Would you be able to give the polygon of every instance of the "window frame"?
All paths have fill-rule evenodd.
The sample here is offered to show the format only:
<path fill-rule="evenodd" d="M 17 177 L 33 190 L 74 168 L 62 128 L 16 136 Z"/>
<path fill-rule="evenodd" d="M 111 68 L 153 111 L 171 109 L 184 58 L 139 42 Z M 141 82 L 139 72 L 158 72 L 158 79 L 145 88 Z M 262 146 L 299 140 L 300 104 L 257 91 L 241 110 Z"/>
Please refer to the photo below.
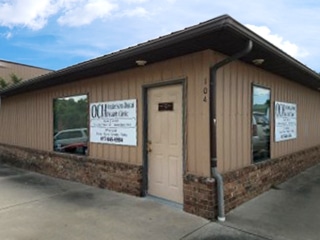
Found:
<path fill-rule="evenodd" d="M 272 159 L 271 158 L 271 125 L 272 121 L 271 116 L 271 107 L 272 109 L 271 99 L 272 93 L 271 88 L 263 85 L 252 83 L 251 88 L 251 93 L 250 120 L 250 130 L 251 128 L 250 135 L 250 140 L 251 152 L 250 150 L 251 157 L 251 161 L 254 165 L 255 164 Z M 259 88 L 268 91 L 268 97 L 267 102 L 269 99 L 269 103 L 266 109 L 267 114 L 268 112 L 268 119 L 267 116 L 265 118 L 269 120 L 269 124 L 268 125 L 264 125 L 266 133 L 267 135 L 268 133 L 268 139 L 264 139 L 268 145 L 266 145 L 267 150 L 267 156 L 259 159 L 255 159 L 254 144 L 254 137 L 259 137 L 258 141 L 260 141 L 260 137 L 258 133 L 259 129 L 258 130 L 258 125 L 261 125 L 256 122 L 256 117 L 254 115 L 254 105 L 255 101 L 254 98 L 255 88 Z M 256 129 L 255 131 L 257 131 L 256 135 L 253 135 L 254 131 L 254 124 L 253 121 L 255 121 L 256 123 Z M 264 117 L 265 115 L 261 116 Z M 261 133 L 261 128 L 260 131 Z"/>
<path fill-rule="evenodd" d="M 65 154 L 74 154 L 74 151 L 71 152 L 65 151 L 62 152 L 56 148 L 55 143 L 56 140 L 65 140 L 65 138 L 61 139 L 55 139 L 55 135 L 56 137 L 59 132 L 69 129 L 68 126 L 66 129 L 62 129 L 58 131 L 58 129 L 55 129 L 56 125 L 57 118 L 55 110 L 55 104 L 58 99 L 63 100 L 61 99 L 67 100 L 71 98 L 81 97 L 85 97 L 86 101 L 86 113 L 87 117 L 86 118 L 86 122 L 85 126 L 79 127 L 74 127 L 75 130 L 82 129 L 86 129 L 86 133 L 87 139 L 86 144 L 82 144 L 82 149 L 81 153 L 76 153 L 85 156 L 89 156 L 89 152 L 90 138 L 89 134 L 90 130 L 89 129 L 90 123 L 89 119 L 90 101 L 90 94 L 88 93 L 77 93 L 79 94 L 75 94 L 60 96 L 56 96 L 52 98 L 52 111 L 53 117 L 52 115 L 53 123 L 52 127 L 53 131 L 53 135 L 52 140 L 53 151 Z M 84 138 L 82 131 L 81 133 L 82 136 L 77 137 L 80 138 Z M 69 139 L 73 139 L 71 138 L 66 138 Z M 63 132 L 66 133 L 68 132 Z"/>

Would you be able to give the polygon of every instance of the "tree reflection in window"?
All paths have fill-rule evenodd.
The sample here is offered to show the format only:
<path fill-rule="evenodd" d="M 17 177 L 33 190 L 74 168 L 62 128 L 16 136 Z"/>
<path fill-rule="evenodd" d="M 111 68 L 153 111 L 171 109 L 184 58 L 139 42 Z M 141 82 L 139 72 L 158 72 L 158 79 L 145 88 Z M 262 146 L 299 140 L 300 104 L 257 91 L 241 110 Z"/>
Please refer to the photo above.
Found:
<path fill-rule="evenodd" d="M 53 105 L 54 117 L 54 144 L 53 149 L 55 151 L 78 154 L 87 154 L 88 136 L 87 125 L 88 127 L 88 100 L 87 95 L 79 95 L 75 96 L 72 96 L 61 98 L 54 99 Z"/>

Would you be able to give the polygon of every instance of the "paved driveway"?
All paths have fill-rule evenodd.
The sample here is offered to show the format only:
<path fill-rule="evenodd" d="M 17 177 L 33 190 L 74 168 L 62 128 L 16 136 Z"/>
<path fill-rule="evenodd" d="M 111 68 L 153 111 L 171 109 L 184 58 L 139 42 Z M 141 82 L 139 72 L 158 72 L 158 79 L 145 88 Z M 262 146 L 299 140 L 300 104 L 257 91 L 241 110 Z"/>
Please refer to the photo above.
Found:
<path fill-rule="evenodd" d="M 106 190 L 99 189 L 76 183 L 62 180 L 10 167 L 0 164 L 0 240 L 36 240 L 55 239 L 82 240 L 93 239 L 97 240 L 108 239 L 206 239 L 227 240 L 244 239 L 249 240 L 260 239 L 319 239 L 320 233 L 320 209 L 319 205 L 320 189 L 320 166 L 310 169 L 297 177 L 239 207 L 227 215 L 227 221 L 223 224 L 213 222 L 188 214 L 179 209 L 156 202 L 146 198 L 138 198 Z"/>

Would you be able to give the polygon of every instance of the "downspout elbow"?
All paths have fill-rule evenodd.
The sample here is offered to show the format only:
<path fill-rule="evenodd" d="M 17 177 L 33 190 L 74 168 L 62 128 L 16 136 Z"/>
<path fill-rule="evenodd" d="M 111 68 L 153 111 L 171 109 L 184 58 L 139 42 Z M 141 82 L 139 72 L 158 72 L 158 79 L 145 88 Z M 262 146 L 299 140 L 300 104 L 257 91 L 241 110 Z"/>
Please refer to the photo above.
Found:
<path fill-rule="evenodd" d="M 223 181 L 222 175 L 218 172 L 216 167 L 214 167 L 210 170 L 212 171 L 212 176 L 216 179 L 217 183 L 217 188 L 218 206 L 218 216 L 217 218 L 219 222 L 225 222 L 226 218 L 225 216 L 224 199 Z"/>

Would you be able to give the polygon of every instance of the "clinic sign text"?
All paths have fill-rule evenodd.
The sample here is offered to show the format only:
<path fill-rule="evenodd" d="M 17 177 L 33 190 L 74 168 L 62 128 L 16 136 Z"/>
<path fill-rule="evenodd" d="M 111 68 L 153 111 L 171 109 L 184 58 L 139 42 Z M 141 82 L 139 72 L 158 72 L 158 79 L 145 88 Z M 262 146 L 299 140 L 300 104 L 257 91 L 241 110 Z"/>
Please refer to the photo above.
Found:
<path fill-rule="evenodd" d="M 136 99 L 130 99 L 128 100 L 102 102 L 90 103 L 90 142 L 121 145 L 137 146 L 137 132 Z"/>
<path fill-rule="evenodd" d="M 297 105 L 292 103 L 279 102 L 275 102 L 275 140 L 276 142 L 288 140 L 297 138 Z"/>

